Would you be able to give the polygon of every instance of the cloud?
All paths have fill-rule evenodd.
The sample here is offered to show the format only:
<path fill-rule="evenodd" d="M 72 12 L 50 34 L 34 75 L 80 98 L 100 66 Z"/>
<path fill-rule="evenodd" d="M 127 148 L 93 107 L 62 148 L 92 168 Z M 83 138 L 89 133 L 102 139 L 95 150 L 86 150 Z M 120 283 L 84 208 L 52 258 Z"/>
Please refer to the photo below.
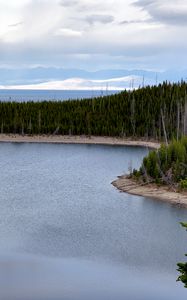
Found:
<path fill-rule="evenodd" d="M 69 7 L 77 5 L 79 2 L 76 0 L 61 0 L 60 3 L 61 6 L 65 7 Z"/>
<path fill-rule="evenodd" d="M 121 68 L 125 69 L 134 68 L 165 69 L 172 66 L 179 68 L 185 68 L 187 53 L 186 27 L 180 25 L 187 25 L 187 0 L 181 0 L 133 0 L 107 0 L 105 1 L 95 0 L 20 0 L 8 1 L 0 0 L 0 18 L 1 22 L 0 31 L 0 65 L 23 66 L 39 65 L 46 66 L 58 66 L 68 68 L 83 68 L 87 70 L 95 70 L 103 68 Z"/>
<path fill-rule="evenodd" d="M 81 37 L 83 33 L 80 31 L 75 30 L 68 28 L 60 28 L 56 31 L 55 35 L 57 36 L 72 37 Z"/>
<path fill-rule="evenodd" d="M 183 0 L 177 0 L 179 1 L 173 0 L 168 1 L 158 0 L 139 0 L 135 2 L 134 1 L 134 5 L 139 7 L 143 10 L 147 11 L 151 18 L 155 21 L 176 26 L 178 26 L 187 25 L 187 2 Z"/>
<path fill-rule="evenodd" d="M 13 28 L 23 25 L 23 22 L 16 22 L 18 23 L 10 24 L 9 23 L 8 27 L 15 27 Z"/>
<path fill-rule="evenodd" d="M 144 7 L 149 6 L 155 3 L 155 0 L 138 0 L 134 2 L 134 6 L 135 5 Z"/>
<path fill-rule="evenodd" d="M 152 20 L 151 19 L 143 20 L 139 19 L 141 20 L 135 20 L 137 19 L 133 20 L 128 20 L 130 21 L 125 20 L 118 23 L 121 25 L 125 25 L 136 24 L 141 24 L 152 23 Z"/>
<path fill-rule="evenodd" d="M 96 80 L 77 78 L 72 78 L 64 80 L 53 81 L 49 81 L 41 83 L 36 84 L 14 85 L 4 86 L 0 86 L 0 89 L 12 89 L 25 90 L 29 89 L 40 90 L 102 90 L 122 90 L 125 88 L 129 88 L 132 83 L 132 81 L 136 84 L 137 88 L 142 82 L 142 77 L 134 75 L 130 76 L 127 76 L 118 78 L 114 78 L 103 80 Z"/>
<path fill-rule="evenodd" d="M 100 23 L 105 24 L 112 23 L 114 21 L 114 17 L 112 15 L 96 14 L 92 14 L 94 15 L 90 15 L 85 18 L 86 21 L 91 25 L 95 23 Z"/>
<path fill-rule="evenodd" d="M 102 2 L 98 0 L 62 0 L 58 2 L 60 6 L 67 10 L 70 10 L 78 13 L 79 14 L 84 15 L 88 14 L 93 11 L 98 13 L 101 14 L 101 12 L 107 10 L 106 7 L 108 4 L 106 3 L 114 0 L 107 0 L 106 2 Z"/>

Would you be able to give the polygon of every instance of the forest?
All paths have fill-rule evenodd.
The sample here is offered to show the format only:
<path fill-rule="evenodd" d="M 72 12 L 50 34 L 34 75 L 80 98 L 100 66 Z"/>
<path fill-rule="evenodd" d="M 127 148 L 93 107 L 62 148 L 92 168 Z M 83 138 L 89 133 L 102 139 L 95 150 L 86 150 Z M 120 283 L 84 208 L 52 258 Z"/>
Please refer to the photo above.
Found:
<path fill-rule="evenodd" d="M 57 101 L 29 102 L 6 102 L 0 101 L 0 132 L 8 134 L 11 133 L 16 134 L 50 134 L 73 135 L 89 135 L 126 137 L 152 139 L 166 142 L 174 138 L 178 139 L 182 136 L 187 134 L 187 85 L 184 81 L 174 84 L 165 82 L 156 86 L 149 86 L 130 91 L 124 91 L 117 94 L 90 99 L 77 100 Z"/>
<path fill-rule="evenodd" d="M 158 150 L 150 151 L 148 155 L 144 158 L 141 166 L 139 170 L 133 170 L 132 176 L 146 183 L 150 183 L 165 184 L 171 187 L 171 189 L 175 191 L 185 189 L 187 189 L 187 137 L 183 137 L 180 139 L 171 141 L 169 145 L 163 144 L 161 146 Z"/>

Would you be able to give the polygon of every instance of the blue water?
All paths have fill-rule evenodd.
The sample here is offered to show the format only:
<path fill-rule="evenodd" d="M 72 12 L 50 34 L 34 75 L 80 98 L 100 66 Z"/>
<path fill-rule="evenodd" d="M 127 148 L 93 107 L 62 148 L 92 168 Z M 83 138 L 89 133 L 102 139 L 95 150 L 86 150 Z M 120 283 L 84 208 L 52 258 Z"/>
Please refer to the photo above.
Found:
<path fill-rule="evenodd" d="M 92 98 L 100 96 L 103 96 L 112 94 L 117 93 L 117 91 L 95 90 L 10 90 L 6 89 L 8 90 L 0 90 L 0 101 L 15 101 L 19 102 L 28 101 L 34 101 L 34 102 L 38 101 L 61 100 L 59 101 L 77 99 Z"/>
<path fill-rule="evenodd" d="M 177 283 L 176 263 L 185 260 L 184 254 L 187 250 L 187 233 L 179 226 L 179 221 L 187 221 L 187 210 L 159 201 L 121 193 L 110 184 L 117 176 L 127 171 L 130 163 L 134 167 L 138 167 L 147 150 L 143 148 L 112 146 L 40 144 L 1 144 L 0 149 L 0 300 L 8 300 L 107 300 L 187 300 L 187 291 L 181 283 Z"/>

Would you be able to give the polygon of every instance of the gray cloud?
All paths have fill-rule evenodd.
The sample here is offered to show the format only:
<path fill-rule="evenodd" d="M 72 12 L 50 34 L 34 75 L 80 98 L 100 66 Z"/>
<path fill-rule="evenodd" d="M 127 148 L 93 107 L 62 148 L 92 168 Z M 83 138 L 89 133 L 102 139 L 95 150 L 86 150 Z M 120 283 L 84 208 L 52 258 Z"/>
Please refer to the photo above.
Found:
<path fill-rule="evenodd" d="M 140 6 L 144 7 L 149 6 L 155 3 L 157 1 L 153 0 L 136 0 L 138 1 L 134 2 L 134 5 Z"/>
<path fill-rule="evenodd" d="M 114 17 L 110 15 L 96 14 L 92 14 L 94 15 L 91 15 L 87 17 L 86 18 L 85 20 L 91 25 L 95 23 L 100 23 L 104 24 L 111 23 L 114 21 Z"/>
<path fill-rule="evenodd" d="M 65 7 L 69 7 L 77 5 L 79 2 L 76 0 L 61 0 L 60 3 L 61 6 Z"/>
<path fill-rule="evenodd" d="M 116 66 L 120 68 L 146 68 L 166 69 L 171 66 L 179 69 L 184 67 L 184 61 L 186 61 L 186 47 L 181 47 L 180 43 L 173 46 L 170 44 L 149 44 L 145 45 L 133 44 L 131 45 L 127 43 L 123 44 L 117 43 L 110 40 L 105 41 L 105 43 L 98 43 L 95 39 L 89 38 L 86 40 L 82 40 L 80 44 L 72 40 L 70 45 L 70 43 L 63 44 L 65 43 L 59 39 L 58 41 L 52 40 L 48 43 L 44 42 L 39 45 L 23 44 L 14 45 L 14 53 L 11 45 L 0 44 L 0 64 L 15 65 L 19 66 L 22 65 L 53 65 L 58 67 L 91 69 L 110 68 L 116 68 Z"/>
<path fill-rule="evenodd" d="M 24 24 L 22 23 L 24 22 L 17 22 L 19 23 L 9 24 L 8 27 L 17 27 Z"/>
<path fill-rule="evenodd" d="M 166 1 L 160 0 L 138 0 L 132 4 L 135 6 L 137 6 L 144 10 L 148 12 L 154 22 L 160 22 L 166 24 L 177 26 L 187 25 L 187 3 L 181 0 L 178 1 L 174 0 L 167 1 L 166 5 Z"/>
<path fill-rule="evenodd" d="M 141 20 L 132 20 L 128 21 L 126 20 L 119 22 L 119 25 L 126 25 L 135 24 L 139 24 L 152 23 L 152 19 L 143 20 L 139 19 Z"/>

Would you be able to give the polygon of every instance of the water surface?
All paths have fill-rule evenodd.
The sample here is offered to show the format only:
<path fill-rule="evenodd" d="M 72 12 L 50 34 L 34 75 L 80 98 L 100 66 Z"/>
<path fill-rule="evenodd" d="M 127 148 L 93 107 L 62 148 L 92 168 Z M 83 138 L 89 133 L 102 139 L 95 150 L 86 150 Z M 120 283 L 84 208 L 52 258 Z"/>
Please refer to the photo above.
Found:
<path fill-rule="evenodd" d="M 31 101 L 35 101 L 33 102 L 42 101 L 60 101 L 78 99 L 92 98 L 96 97 L 105 96 L 116 93 L 119 91 L 105 90 L 107 89 L 99 90 L 22 90 L 4 89 L 0 89 L 0 101 L 14 101 L 19 102 L 26 101 L 24 102 Z"/>
<path fill-rule="evenodd" d="M 147 152 L 145 148 L 110 146 L 42 144 L 24 144 L 0 143 L 0 289 L 0 299 L 47 299 L 51 300 L 62 299 L 95 299 L 160 300 L 186 299 L 187 292 L 180 283 L 176 283 L 176 262 L 185 260 L 184 254 L 187 250 L 187 233 L 180 227 L 179 222 L 187 220 L 187 210 L 162 202 L 118 192 L 110 183 L 116 176 L 128 171 L 129 166 L 138 167 L 143 157 Z"/>

